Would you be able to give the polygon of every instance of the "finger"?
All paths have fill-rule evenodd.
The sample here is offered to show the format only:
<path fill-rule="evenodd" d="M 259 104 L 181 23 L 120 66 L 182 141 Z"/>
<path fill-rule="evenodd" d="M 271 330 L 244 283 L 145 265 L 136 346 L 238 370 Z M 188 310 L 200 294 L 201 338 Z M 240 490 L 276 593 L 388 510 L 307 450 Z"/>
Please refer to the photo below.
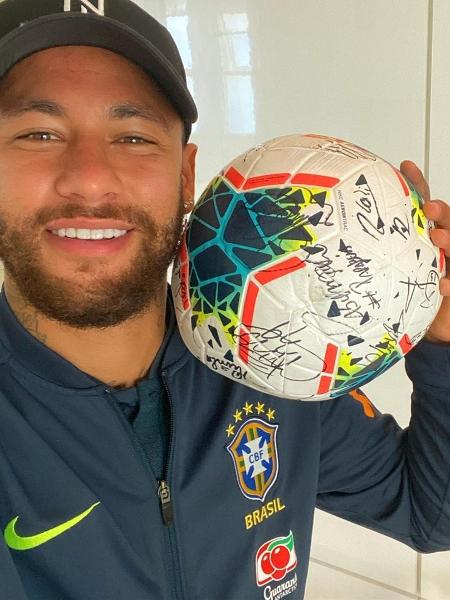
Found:
<path fill-rule="evenodd" d="M 419 168 L 414 162 L 409 160 L 406 160 L 401 163 L 400 168 L 402 174 L 406 177 L 419 193 L 424 200 L 430 200 L 430 189 L 428 184 L 422 172 Z"/>
<path fill-rule="evenodd" d="M 441 295 L 445 297 L 446 297 L 450 296 L 450 281 L 448 278 L 444 277 L 443 279 L 442 277 L 439 283 L 439 290 Z"/>
<path fill-rule="evenodd" d="M 430 238 L 434 245 L 444 250 L 447 256 L 450 255 L 450 232 L 445 229 L 434 229 L 430 231 Z"/>
<path fill-rule="evenodd" d="M 445 202 L 441 200 L 431 200 L 425 202 L 423 208 L 425 216 L 430 220 L 434 221 L 436 227 L 446 229 L 450 229 L 450 206 Z"/>

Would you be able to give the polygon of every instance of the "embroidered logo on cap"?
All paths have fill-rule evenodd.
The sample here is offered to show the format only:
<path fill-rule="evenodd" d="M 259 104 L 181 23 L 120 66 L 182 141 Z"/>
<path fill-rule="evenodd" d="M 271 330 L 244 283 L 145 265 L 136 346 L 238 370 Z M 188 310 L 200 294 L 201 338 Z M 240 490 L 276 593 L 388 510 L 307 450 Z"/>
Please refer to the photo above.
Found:
<path fill-rule="evenodd" d="M 101 16 L 105 16 L 105 0 L 97 0 L 97 2 L 92 2 L 88 0 L 64 0 L 64 12 L 75 12 L 79 10 L 83 13 L 91 12 Z"/>

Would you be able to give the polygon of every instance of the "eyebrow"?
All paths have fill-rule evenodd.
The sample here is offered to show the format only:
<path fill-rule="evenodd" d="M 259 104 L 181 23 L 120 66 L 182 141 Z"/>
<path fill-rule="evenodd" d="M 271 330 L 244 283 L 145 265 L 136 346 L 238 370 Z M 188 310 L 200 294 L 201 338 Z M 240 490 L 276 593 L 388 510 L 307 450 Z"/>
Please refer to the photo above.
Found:
<path fill-rule="evenodd" d="M 23 98 L 14 100 L 14 104 L 9 103 L 4 106 L 0 105 L 0 118 L 12 118 L 20 116 L 25 113 L 34 111 L 43 113 L 52 116 L 65 117 L 66 113 L 62 107 L 54 101 L 43 99 L 28 99 Z"/>
<path fill-rule="evenodd" d="M 170 129 L 167 121 L 164 116 L 156 112 L 149 107 L 137 104 L 126 103 L 124 104 L 114 106 L 109 109 L 108 114 L 109 118 L 120 120 L 134 118 L 138 118 L 161 125 L 166 132 Z"/>
<path fill-rule="evenodd" d="M 11 118 L 18 117 L 29 112 L 39 112 L 51 116 L 63 118 L 67 117 L 67 113 L 61 105 L 51 100 L 43 99 L 24 99 L 15 99 L 14 104 L 10 103 L 2 107 L 0 103 L 0 118 Z M 164 116 L 156 112 L 149 107 L 143 105 L 128 103 L 116 105 L 109 108 L 106 113 L 109 119 L 116 120 L 123 120 L 137 118 L 158 124 L 166 131 L 170 129 L 167 121 Z"/>

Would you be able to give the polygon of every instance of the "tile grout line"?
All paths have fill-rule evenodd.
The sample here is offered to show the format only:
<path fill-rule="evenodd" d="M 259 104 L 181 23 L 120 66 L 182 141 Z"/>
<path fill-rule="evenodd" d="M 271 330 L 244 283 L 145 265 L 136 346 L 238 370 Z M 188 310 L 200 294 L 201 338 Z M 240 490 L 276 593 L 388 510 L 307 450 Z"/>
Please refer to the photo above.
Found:
<path fill-rule="evenodd" d="M 434 5 L 434 0 L 428 0 L 427 33 L 427 53 L 426 76 L 426 95 L 425 118 L 424 163 L 424 173 L 425 177 L 429 182 L 430 174 L 431 135 L 432 90 L 433 60 L 433 43 Z M 422 555 L 417 552 L 416 569 L 416 592 L 418 600 L 422 599 Z"/>
<path fill-rule="evenodd" d="M 421 600 L 422 598 L 422 556 L 421 554 L 417 552 L 416 569 L 416 589 L 417 597 Z"/>
<path fill-rule="evenodd" d="M 321 560 L 311 557 L 309 562 L 311 562 L 337 572 L 347 575 L 351 577 L 370 584 L 375 585 L 382 588 L 399 594 L 407 598 L 414 600 L 419 600 L 417 594 L 406 591 L 391 585 L 385 583 L 375 579 L 368 577 L 338 566 L 331 564 Z"/>
<path fill-rule="evenodd" d="M 428 9 L 427 42 L 426 75 L 426 91 L 425 114 L 425 129 L 424 152 L 424 173 L 425 177 L 429 182 L 430 172 L 431 137 L 431 128 L 432 84 L 433 50 L 433 38 L 434 0 L 428 0 Z"/>
<path fill-rule="evenodd" d="M 432 102 L 432 87 L 433 65 L 433 36 L 434 32 L 433 28 L 434 22 L 434 0 L 428 0 L 427 31 L 427 51 L 426 74 L 426 93 L 425 116 L 425 129 L 424 152 L 424 174 L 427 181 L 430 182 L 430 166 L 431 144 L 431 124 Z M 417 552 L 416 569 L 416 592 L 418 600 L 422 600 L 422 555 Z"/>

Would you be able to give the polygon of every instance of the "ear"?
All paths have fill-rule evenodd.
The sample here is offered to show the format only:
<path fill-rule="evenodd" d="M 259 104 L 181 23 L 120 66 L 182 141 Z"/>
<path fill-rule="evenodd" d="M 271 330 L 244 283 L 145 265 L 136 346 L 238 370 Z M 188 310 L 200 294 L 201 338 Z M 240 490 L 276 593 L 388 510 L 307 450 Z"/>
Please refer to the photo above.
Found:
<path fill-rule="evenodd" d="M 185 207 L 185 214 L 190 213 L 194 205 L 195 193 L 195 181 L 197 146 L 192 143 L 188 143 L 183 147 L 182 166 L 182 174 L 181 178 L 182 184 L 182 196 Z"/>

